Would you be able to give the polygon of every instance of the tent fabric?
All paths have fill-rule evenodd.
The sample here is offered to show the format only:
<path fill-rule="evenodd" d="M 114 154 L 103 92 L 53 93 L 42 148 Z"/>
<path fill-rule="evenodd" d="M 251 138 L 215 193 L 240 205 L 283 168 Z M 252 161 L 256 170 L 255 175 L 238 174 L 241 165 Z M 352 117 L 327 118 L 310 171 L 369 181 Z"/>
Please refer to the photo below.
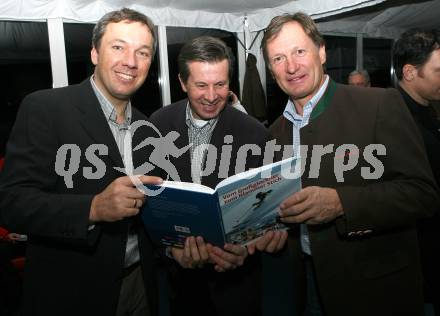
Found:
<path fill-rule="evenodd" d="M 25 59 L 30 60 L 48 60 L 50 57 L 48 41 L 48 34 L 47 25 L 44 23 L 29 23 L 23 22 L 9 23 L 4 21 L 0 21 L 0 63 L 8 63 L 12 61 Z M 47 39 L 45 42 L 40 39 Z"/>
<path fill-rule="evenodd" d="M 371 13 L 361 14 L 357 13 L 358 10 L 352 11 L 351 17 L 331 19 L 330 21 L 318 23 L 318 26 L 321 32 L 356 33 L 361 33 L 369 37 L 398 38 L 402 32 L 410 28 L 416 27 L 425 28 L 435 28 L 440 29 L 440 0 L 434 0 L 432 1 L 425 1 L 417 3 L 406 3 L 384 9 L 381 9 Z"/>
<path fill-rule="evenodd" d="M 255 32 L 265 28 L 271 19 L 276 15 L 288 12 L 304 11 L 318 20 L 319 29 L 323 32 L 348 33 L 352 34 L 359 33 L 372 37 L 397 38 L 404 30 L 413 27 L 440 28 L 440 0 L 434 0 L 429 1 L 423 0 L 412 1 L 398 0 L 249 0 L 96 0 L 0 0 L 0 20 L 29 21 L 42 21 L 53 18 L 62 18 L 67 22 L 94 23 L 105 13 L 124 6 L 136 9 L 150 16 L 157 25 L 166 26 L 212 28 L 235 32 L 243 32 L 245 19 L 248 27 L 246 31 Z M 327 22 L 319 22 L 322 18 Z M 374 12 L 363 13 L 367 10 Z M 375 11 L 370 9 L 380 8 Z"/>
<path fill-rule="evenodd" d="M 325 17 L 363 7 L 378 4 L 386 0 L 287 0 L 202 0 L 78 0 L 1 0 L 0 5 L 0 20 L 15 20 L 40 21 L 52 18 L 62 18 L 70 22 L 94 23 L 105 13 L 125 6 L 143 12 L 152 18 L 156 25 L 168 26 L 214 28 L 234 32 L 243 32 L 243 18 L 247 17 L 249 31 L 254 32 L 265 28 L 274 16 L 287 12 L 303 11 L 315 18 Z"/>

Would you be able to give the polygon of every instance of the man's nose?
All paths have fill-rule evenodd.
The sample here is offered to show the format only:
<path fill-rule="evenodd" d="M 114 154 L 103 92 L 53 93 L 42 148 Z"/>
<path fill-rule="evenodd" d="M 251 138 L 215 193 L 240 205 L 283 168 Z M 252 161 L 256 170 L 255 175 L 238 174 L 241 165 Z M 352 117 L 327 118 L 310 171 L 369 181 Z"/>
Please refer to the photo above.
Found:
<path fill-rule="evenodd" d="M 288 56 L 286 62 L 286 69 L 288 73 L 294 73 L 298 70 L 299 66 L 294 56 Z"/>
<path fill-rule="evenodd" d="M 136 68 L 137 66 L 137 60 L 136 51 L 132 50 L 127 50 L 124 55 L 123 60 L 124 65 L 128 66 L 130 68 Z"/>
<path fill-rule="evenodd" d="M 217 92 L 214 86 L 209 86 L 208 88 L 205 96 L 208 101 L 213 102 L 217 97 Z"/>

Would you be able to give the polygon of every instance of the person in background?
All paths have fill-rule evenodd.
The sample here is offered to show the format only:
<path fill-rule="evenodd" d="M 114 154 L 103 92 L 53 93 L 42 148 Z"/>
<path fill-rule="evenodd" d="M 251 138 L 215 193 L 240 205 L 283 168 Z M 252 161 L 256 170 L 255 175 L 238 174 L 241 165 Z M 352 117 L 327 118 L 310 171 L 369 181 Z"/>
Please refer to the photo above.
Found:
<path fill-rule="evenodd" d="M 440 185 L 440 121 L 434 106 L 440 102 L 440 30 L 410 29 L 402 34 L 393 47 L 393 60 L 395 72 L 398 82 L 397 88 L 401 94 L 419 129 L 436 182 Z M 433 304 L 436 315 L 440 315 L 440 270 L 440 260 L 438 255 L 440 251 L 440 245 L 438 241 L 440 237 L 440 211 L 434 217 L 418 221 L 418 233 L 424 279 L 425 301 Z"/>
<path fill-rule="evenodd" d="M 292 267 L 295 271 L 299 315 L 355 316 L 423 315 L 423 296 L 418 244 L 415 224 L 418 219 L 434 215 L 440 203 L 438 192 L 419 133 L 397 90 L 375 88 L 363 89 L 335 83 L 323 70 L 326 54 L 324 41 L 313 20 L 303 13 L 281 15 L 273 18 L 266 30 L 262 42 L 263 53 L 267 64 L 278 85 L 289 97 L 284 113 L 269 127 L 279 145 L 292 145 L 294 156 L 300 153 L 305 165 L 302 177 L 302 189 L 280 204 L 280 217 L 282 222 L 292 224 L 289 241 L 295 260 Z"/>
<path fill-rule="evenodd" d="M 354 70 L 349 74 L 348 79 L 348 84 L 351 85 L 363 87 L 369 87 L 371 86 L 369 73 L 365 70 Z"/>
<path fill-rule="evenodd" d="M 147 118 L 131 106 L 130 98 L 146 79 L 156 48 L 155 27 L 148 17 L 136 11 L 127 8 L 105 14 L 94 27 L 92 40 L 91 59 L 95 67 L 93 75 L 78 85 L 32 93 L 23 100 L 7 146 L 4 169 L 0 175 L 0 224 L 11 231 L 28 235 L 22 315 L 118 315 L 157 315 L 156 274 L 154 268 L 154 251 L 137 215 L 144 200 L 144 194 L 135 188 L 129 176 L 132 170 L 143 163 L 148 154 L 140 150 L 131 151 L 147 133 L 142 130 L 133 135 L 129 131 L 130 123 Z M 161 184 L 160 178 L 141 175 L 138 179 L 144 183 Z"/>
<path fill-rule="evenodd" d="M 192 144 L 189 150 L 180 157 L 174 157 L 171 161 L 179 172 L 180 181 L 200 183 L 213 188 L 222 180 L 220 173 L 221 148 L 226 140 L 232 147 L 230 161 L 225 177 L 235 174 L 238 149 L 243 145 L 256 144 L 262 149 L 261 154 L 248 155 L 245 163 L 246 169 L 262 166 L 265 143 L 270 139 L 269 134 L 265 127 L 255 119 L 231 106 L 226 106 L 230 95 L 229 84 L 233 74 L 234 57 L 229 47 L 220 39 L 208 36 L 202 36 L 187 42 L 180 51 L 178 59 L 179 79 L 182 88 L 187 94 L 188 98 L 169 105 L 153 113 L 150 119 L 163 136 L 174 131 L 180 135 L 176 142 L 177 147 L 182 148 Z M 187 237 L 184 249 L 176 248 L 169 248 L 169 256 L 173 259 L 172 268 L 177 270 L 171 276 L 171 285 L 174 296 L 171 303 L 172 315 L 249 316 L 261 316 L 261 263 L 258 255 L 248 257 L 248 251 L 252 254 L 256 249 L 274 253 L 282 249 L 287 237 L 287 232 L 275 231 L 266 234 L 255 244 L 250 245 L 246 248 L 238 245 L 226 244 L 223 249 L 204 242 L 202 236 Z M 216 164 L 214 170 L 208 176 L 203 173 L 207 150 L 197 150 L 208 144 L 215 146 L 218 150 L 214 160 Z"/>

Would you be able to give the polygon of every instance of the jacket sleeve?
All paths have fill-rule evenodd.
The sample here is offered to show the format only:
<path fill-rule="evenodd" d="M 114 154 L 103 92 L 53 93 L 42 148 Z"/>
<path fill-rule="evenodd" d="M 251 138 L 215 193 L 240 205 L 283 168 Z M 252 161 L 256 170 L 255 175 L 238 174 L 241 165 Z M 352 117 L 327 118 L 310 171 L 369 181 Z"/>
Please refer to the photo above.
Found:
<path fill-rule="evenodd" d="M 69 194 L 59 190 L 60 182 L 64 179 L 56 174 L 55 167 L 56 156 L 59 145 L 58 135 L 55 125 L 54 106 L 62 106 L 51 101 L 45 102 L 46 98 L 37 93 L 29 95 L 22 103 L 8 143 L 4 169 L 0 174 L 0 225 L 7 227 L 11 231 L 41 237 L 55 238 L 65 242 L 81 243 L 85 242 L 90 243 L 95 240 L 100 228 L 89 230 L 89 211 L 93 194 Z"/>
<path fill-rule="evenodd" d="M 387 153 L 381 161 L 383 165 L 383 173 L 379 179 L 370 181 L 365 186 L 342 186 L 337 189 L 345 215 L 337 219 L 336 222 L 339 233 L 349 235 L 384 231 L 404 226 L 414 225 L 417 219 L 433 215 L 439 207 L 439 192 L 434 180 L 426 155 L 423 141 L 409 112 L 397 90 L 388 88 L 383 94 L 380 104 L 377 109 L 375 128 L 375 138 L 376 144 L 383 144 Z"/>

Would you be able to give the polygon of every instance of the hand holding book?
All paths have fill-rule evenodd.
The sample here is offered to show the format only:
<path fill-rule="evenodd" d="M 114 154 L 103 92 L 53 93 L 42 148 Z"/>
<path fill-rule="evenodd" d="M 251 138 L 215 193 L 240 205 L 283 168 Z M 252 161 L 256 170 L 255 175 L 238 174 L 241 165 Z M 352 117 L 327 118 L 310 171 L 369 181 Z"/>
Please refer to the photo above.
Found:
<path fill-rule="evenodd" d="M 279 251 L 283 248 L 287 239 L 287 231 L 268 231 L 259 239 L 254 242 L 249 244 L 245 247 L 239 245 L 225 244 L 224 249 L 217 247 L 205 242 L 201 236 L 196 237 L 192 236 L 185 238 L 184 248 L 176 247 L 170 247 L 173 258 L 184 268 L 194 269 L 201 268 L 207 263 L 214 264 L 214 269 L 218 272 L 223 272 L 234 269 L 244 264 L 244 261 L 248 255 L 253 255 L 257 250 L 271 253 Z"/>
<path fill-rule="evenodd" d="M 201 236 L 195 237 L 191 236 L 186 238 L 184 248 L 171 247 L 171 252 L 174 259 L 184 268 L 191 268 L 189 269 L 199 268 L 203 267 L 205 263 L 207 263 L 210 258 L 208 252 L 208 248 L 210 245 L 205 243 Z"/>
<path fill-rule="evenodd" d="M 214 267 L 217 272 L 224 272 L 227 270 L 231 270 L 243 265 L 244 262 L 248 254 L 247 248 L 239 245 L 225 244 L 224 250 L 218 247 L 212 246 L 211 250 L 209 253 L 211 258 L 215 265 Z"/>
<path fill-rule="evenodd" d="M 248 244 L 247 247 L 249 254 L 252 255 L 254 254 L 256 250 L 272 253 L 280 251 L 284 246 L 287 240 L 288 232 L 284 230 L 278 230 L 274 231 L 268 231 L 260 238 L 253 243 Z"/>
<path fill-rule="evenodd" d="M 246 248 L 238 245 L 226 244 L 223 249 L 204 242 L 203 238 L 200 236 L 197 237 L 191 236 L 186 238 L 184 245 L 184 248 L 175 247 L 171 247 L 171 253 L 174 259 L 184 268 L 192 269 L 201 268 L 208 263 L 214 264 L 214 269 L 218 272 L 224 272 L 235 268 L 242 265 L 248 253 Z"/>

